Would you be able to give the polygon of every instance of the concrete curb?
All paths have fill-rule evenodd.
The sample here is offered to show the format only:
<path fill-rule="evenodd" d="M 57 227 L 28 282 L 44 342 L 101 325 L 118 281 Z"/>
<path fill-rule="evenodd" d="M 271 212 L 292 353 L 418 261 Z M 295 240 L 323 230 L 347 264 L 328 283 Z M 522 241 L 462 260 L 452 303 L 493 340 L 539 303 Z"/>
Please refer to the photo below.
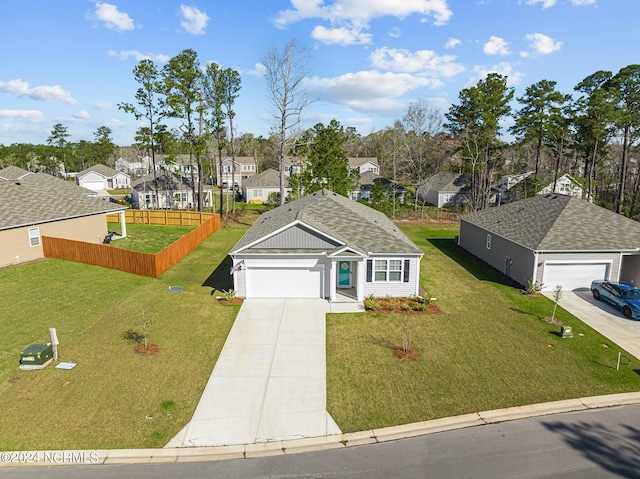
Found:
<path fill-rule="evenodd" d="M 481 412 L 365 431 L 309 438 L 296 439 L 252 444 L 208 447 L 105 450 L 35 451 L 0 452 L 0 467 L 33 466 L 123 464 L 143 464 L 210 461 L 264 457 L 334 449 L 380 443 L 463 428 L 546 415 L 633 404 L 640 404 L 640 392 L 634 392 L 574 399 Z"/>

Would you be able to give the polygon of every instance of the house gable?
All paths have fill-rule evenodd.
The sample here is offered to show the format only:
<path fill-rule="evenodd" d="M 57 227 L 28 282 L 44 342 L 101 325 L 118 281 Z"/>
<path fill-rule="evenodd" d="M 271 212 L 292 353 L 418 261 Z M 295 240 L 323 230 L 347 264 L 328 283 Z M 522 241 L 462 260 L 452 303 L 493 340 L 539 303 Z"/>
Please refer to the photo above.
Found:
<path fill-rule="evenodd" d="M 283 230 L 256 243 L 247 249 L 248 251 L 269 249 L 270 250 L 330 250 L 340 245 L 339 242 L 324 235 L 319 232 L 298 223 L 291 226 Z"/>

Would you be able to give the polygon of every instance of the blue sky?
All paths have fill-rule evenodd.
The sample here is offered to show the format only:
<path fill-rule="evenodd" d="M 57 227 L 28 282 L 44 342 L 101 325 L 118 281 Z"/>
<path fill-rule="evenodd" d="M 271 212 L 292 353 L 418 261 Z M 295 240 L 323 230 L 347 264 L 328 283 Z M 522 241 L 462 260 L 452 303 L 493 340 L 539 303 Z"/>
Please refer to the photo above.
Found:
<path fill-rule="evenodd" d="M 304 111 L 302 128 L 336 119 L 364 135 L 388 127 L 403 116 L 410 101 L 424 100 L 444 113 L 457 101 L 460 90 L 473 85 L 491 71 L 506 75 L 520 97 L 527 86 L 544 79 L 556 81 L 559 90 L 568 94 L 579 81 L 598 70 L 616 71 L 638 61 L 640 0 L 202 0 L 184 3 L 177 0 L 27 0 L 3 0 L 0 18 L 0 144 L 45 143 L 55 123 L 63 123 L 71 134 L 70 141 L 91 140 L 96 129 L 104 124 L 113 130 L 113 140 L 119 145 L 130 145 L 138 125 L 133 116 L 116 109 L 119 102 L 133 102 L 137 86 L 131 71 L 141 58 L 152 58 L 159 67 L 183 49 L 194 48 L 203 66 L 211 61 L 240 71 L 242 82 L 235 123 L 237 132 L 268 136 L 274 121 L 264 78 L 260 77 L 260 59 L 272 45 L 280 47 L 294 37 L 311 51 L 310 73 L 304 87 L 317 100 Z"/>

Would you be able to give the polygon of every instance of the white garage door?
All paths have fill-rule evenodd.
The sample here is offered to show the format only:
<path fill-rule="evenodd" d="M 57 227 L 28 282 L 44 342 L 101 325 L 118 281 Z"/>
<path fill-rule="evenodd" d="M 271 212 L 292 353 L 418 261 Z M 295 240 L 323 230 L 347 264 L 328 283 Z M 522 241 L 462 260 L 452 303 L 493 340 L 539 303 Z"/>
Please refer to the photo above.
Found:
<path fill-rule="evenodd" d="M 308 298 L 320 298 L 324 297 L 323 290 L 323 268 L 313 267 L 315 268 L 248 268 L 246 272 L 247 297 L 251 298 L 262 297 L 285 297 Z"/>
<path fill-rule="evenodd" d="M 546 263 L 544 267 L 543 278 L 543 290 L 553 290 L 558 285 L 562 285 L 563 291 L 570 291 L 579 288 L 590 288 L 591 281 L 598 279 L 609 279 L 609 273 L 610 263 Z"/>
<path fill-rule="evenodd" d="M 98 191 L 104 189 L 104 182 L 102 181 L 83 181 L 82 183 L 82 187 L 95 191 Z"/>

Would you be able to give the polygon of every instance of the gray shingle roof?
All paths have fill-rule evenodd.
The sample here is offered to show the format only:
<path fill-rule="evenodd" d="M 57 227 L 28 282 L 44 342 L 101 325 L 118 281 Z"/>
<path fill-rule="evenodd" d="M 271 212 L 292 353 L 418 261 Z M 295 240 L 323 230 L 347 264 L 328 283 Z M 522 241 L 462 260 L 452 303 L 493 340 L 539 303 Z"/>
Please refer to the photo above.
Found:
<path fill-rule="evenodd" d="M 172 191 L 187 188 L 191 188 L 191 182 L 189 178 L 182 176 L 166 170 L 157 171 L 154 179 L 153 173 L 146 175 L 132 183 L 131 188 L 140 191 L 152 191 L 156 190 L 163 191 Z M 156 181 L 158 186 L 156 187 Z"/>
<path fill-rule="evenodd" d="M 251 188 L 275 188 L 279 187 L 279 172 L 275 170 L 270 168 L 270 169 L 265 170 L 260 173 L 250 176 L 243 181 L 243 186 Z M 285 177 L 285 187 L 288 187 L 289 182 L 287 177 Z"/>
<path fill-rule="evenodd" d="M 640 223 L 578 198 L 559 194 L 548 194 L 530 198 L 468 214 L 461 217 L 461 221 L 466 221 L 490 232 L 504 237 L 536 251 L 630 251 L 640 249 Z"/>
<path fill-rule="evenodd" d="M 78 173 L 76 177 L 82 177 L 91 172 L 95 172 L 107 178 L 111 178 L 120 173 L 114 169 L 102 164 L 96 164 Z"/>
<path fill-rule="evenodd" d="M 464 175 L 447 171 L 441 171 L 423 181 L 418 187 L 421 192 L 432 191 L 452 193 L 456 193 L 468 189 L 468 180 Z"/>
<path fill-rule="evenodd" d="M 16 166 L 11 165 L 0 170 L 0 181 L 5 180 L 16 180 L 33 174 L 33 173 L 23 169 Z"/>
<path fill-rule="evenodd" d="M 49 222 L 59 220 L 110 212 L 120 211 L 127 208 L 103 200 L 89 197 L 84 194 L 86 190 L 66 181 L 44 173 L 37 173 L 16 181 L 0 181 L 0 229 L 6 229 Z"/>
<path fill-rule="evenodd" d="M 233 253 L 298 220 L 309 226 L 343 242 L 347 246 L 364 253 L 389 253 L 422 254 L 422 252 L 391 220 L 382 213 L 369 207 L 327 190 L 323 190 L 291 202 L 263 214 L 232 249 Z"/>

